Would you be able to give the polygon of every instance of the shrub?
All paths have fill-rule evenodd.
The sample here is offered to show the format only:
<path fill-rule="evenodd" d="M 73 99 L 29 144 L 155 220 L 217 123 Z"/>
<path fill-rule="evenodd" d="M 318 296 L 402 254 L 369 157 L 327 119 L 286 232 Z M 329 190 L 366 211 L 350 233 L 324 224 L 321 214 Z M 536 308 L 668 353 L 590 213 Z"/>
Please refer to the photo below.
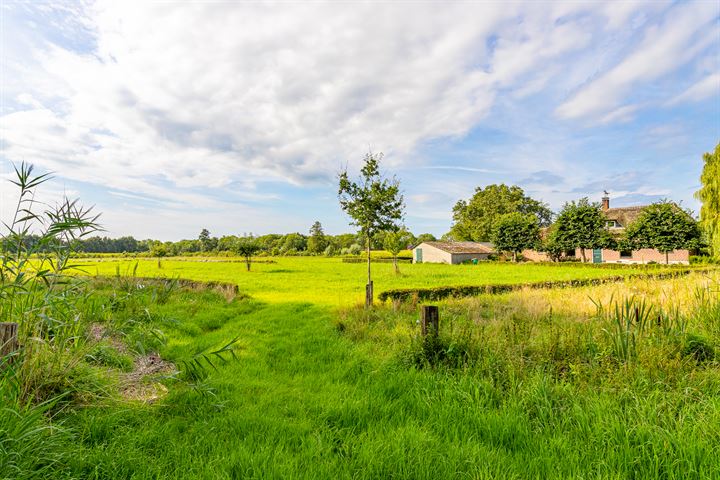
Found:
<path fill-rule="evenodd" d="M 414 336 L 406 351 L 401 353 L 401 363 L 417 368 L 433 368 L 438 367 L 453 368 L 461 368 L 469 366 L 478 356 L 478 350 L 469 337 L 464 336 L 441 335 Z"/>
<path fill-rule="evenodd" d="M 711 342 L 704 337 L 696 334 L 687 334 L 682 349 L 681 354 L 685 357 L 691 357 L 699 363 L 703 363 L 713 361 L 715 357 L 715 350 Z"/>
<path fill-rule="evenodd" d="M 474 296 L 482 294 L 499 294 L 527 288 L 532 289 L 544 289 L 578 287 L 598 285 L 617 282 L 625 280 L 625 276 L 612 276 L 601 278 L 536 282 L 520 284 L 496 284 L 456 286 L 445 286 L 426 288 L 394 289 L 381 292 L 378 298 L 382 301 L 390 300 L 405 301 L 415 298 L 422 301 L 427 300 L 441 300 L 447 298 Z M 685 269 L 677 269 L 672 271 L 652 274 L 634 275 L 633 278 L 639 278 L 659 280 L 683 276 L 699 270 Z"/>

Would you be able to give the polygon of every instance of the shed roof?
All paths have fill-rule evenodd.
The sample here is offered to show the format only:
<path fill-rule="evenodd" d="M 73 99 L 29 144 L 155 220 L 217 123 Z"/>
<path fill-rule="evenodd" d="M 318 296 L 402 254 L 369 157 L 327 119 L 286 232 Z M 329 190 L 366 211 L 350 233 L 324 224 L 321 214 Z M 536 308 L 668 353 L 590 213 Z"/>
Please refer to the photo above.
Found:
<path fill-rule="evenodd" d="M 430 241 L 423 243 L 452 254 L 490 254 L 495 252 L 493 244 L 488 242 L 452 242 Z"/>

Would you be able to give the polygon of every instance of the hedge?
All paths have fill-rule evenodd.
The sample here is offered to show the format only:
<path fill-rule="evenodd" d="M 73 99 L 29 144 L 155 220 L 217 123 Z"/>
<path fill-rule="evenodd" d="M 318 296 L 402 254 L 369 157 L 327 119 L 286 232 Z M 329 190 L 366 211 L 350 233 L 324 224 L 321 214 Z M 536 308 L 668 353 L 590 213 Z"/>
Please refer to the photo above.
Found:
<path fill-rule="evenodd" d="M 368 258 L 347 257 L 343 257 L 342 260 L 343 263 L 366 263 Z M 390 258 L 371 258 L 371 263 L 392 263 L 394 259 Z M 398 263 L 411 263 L 413 259 L 405 257 L 398 257 L 397 260 Z"/>
<path fill-rule="evenodd" d="M 517 284 L 492 284 L 484 285 L 444 286 L 427 288 L 394 289 L 381 292 L 378 297 L 383 302 L 387 300 L 404 301 L 415 299 L 420 301 L 473 296 L 484 294 L 498 294 L 525 289 L 539 289 L 568 288 L 593 286 L 623 281 L 628 278 L 661 280 L 684 276 L 694 272 L 707 273 L 716 269 L 694 269 L 686 268 L 684 269 L 652 274 L 644 274 L 625 276 L 614 276 L 601 278 L 555 281 L 532 282 Z"/>

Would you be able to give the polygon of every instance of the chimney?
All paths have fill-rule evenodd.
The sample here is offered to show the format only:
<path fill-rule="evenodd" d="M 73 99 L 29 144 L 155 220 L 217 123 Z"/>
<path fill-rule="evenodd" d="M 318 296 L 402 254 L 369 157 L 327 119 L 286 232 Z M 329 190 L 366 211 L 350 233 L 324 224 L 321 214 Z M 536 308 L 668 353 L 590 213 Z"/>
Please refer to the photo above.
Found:
<path fill-rule="evenodd" d="M 610 200 L 609 195 L 607 191 L 604 191 L 605 195 L 602 198 L 602 210 L 605 211 L 609 209 L 610 207 Z"/>

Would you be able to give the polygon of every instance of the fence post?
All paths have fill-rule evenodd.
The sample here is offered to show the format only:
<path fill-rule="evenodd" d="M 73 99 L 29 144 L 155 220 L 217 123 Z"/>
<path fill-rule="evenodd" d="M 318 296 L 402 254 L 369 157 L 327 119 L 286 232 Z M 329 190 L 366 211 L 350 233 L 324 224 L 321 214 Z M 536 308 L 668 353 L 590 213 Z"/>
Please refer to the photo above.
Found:
<path fill-rule="evenodd" d="M 0 322 L 0 359 L 14 353 L 18 348 L 18 341 L 17 337 L 18 327 L 18 323 L 8 322 Z"/>
<path fill-rule="evenodd" d="M 435 337 L 438 335 L 439 329 L 439 310 L 437 306 L 427 305 L 423 305 L 421 312 L 421 331 L 423 336 L 431 335 Z"/>
<path fill-rule="evenodd" d="M 365 307 L 368 308 L 372 307 L 373 303 L 373 299 L 374 295 L 373 290 L 373 283 L 371 280 L 370 282 L 366 284 L 366 292 Z"/>

